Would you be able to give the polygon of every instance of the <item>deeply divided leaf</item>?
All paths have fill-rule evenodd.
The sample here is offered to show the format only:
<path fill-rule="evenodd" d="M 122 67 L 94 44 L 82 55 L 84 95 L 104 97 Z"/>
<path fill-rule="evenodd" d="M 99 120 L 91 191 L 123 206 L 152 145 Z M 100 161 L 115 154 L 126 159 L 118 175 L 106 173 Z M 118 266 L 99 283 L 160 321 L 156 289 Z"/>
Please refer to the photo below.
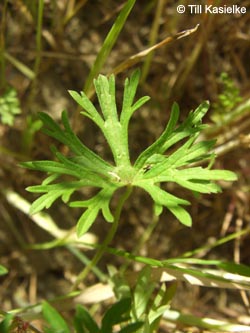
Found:
<path fill-rule="evenodd" d="M 201 193 L 216 193 L 222 190 L 217 181 L 234 181 L 237 177 L 233 172 L 225 170 L 211 170 L 204 162 L 211 164 L 214 158 L 213 148 L 215 140 L 205 141 L 199 139 L 200 132 L 207 126 L 202 124 L 202 120 L 209 108 L 209 104 L 206 100 L 194 110 L 190 112 L 183 122 L 179 122 L 180 109 L 177 103 L 173 103 L 168 123 L 158 139 L 141 153 L 133 164 L 131 164 L 129 142 L 129 121 L 134 112 L 146 102 L 150 97 L 144 96 L 135 101 L 136 92 L 139 82 L 140 74 L 138 70 L 125 80 L 123 99 L 121 110 L 117 110 L 116 96 L 115 75 L 108 77 L 100 74 L 94 82 L 98 102 L 100 107 L 100 112 L 94 102 L 90 101 L 84 92 L 69 92 L 72 97 L 79 105 L 83 109 L 81 113 L 89 118 L 97 125 L 104 136 L 112 153 L 114 162 L 106 161 L 95 152 L 87 147 L 75 133 L 71 126 L 67 112 L 62 112 L 61 125 L 57 124 L 48 114 L 41 113 L 40 117 L 44 125 L 44 132 L 68 148 L 68 153 L 66 157 L 59 149 L 53 148 L 52 151 L 55 157 L 55 161 L 37 161 L 21 163 L 23 166 L 32 170 L 38 170 L 47 174 L 42 184 L 28 187 L 28 191 L 41 194 L 31 206 L 31 213 L 35 213 L 50 207 L 59 197 L 63 202 L 68 203 L 73 194 L 77 192 L 76 201 L 72 202 L 69 206 L 83 208 L 83 212 L 80 217 L 77 224 L 77 233 L 79 237 L 88 230 L 95 221 L 100 211 L 107 222 L 113 222 L 114 218 L 110 208 L 110 203 L 115 192 L 122 187 L 140 187 L 150 195 L 154 204 L 156 213 L 160 214 L 165 206 L 183 225 L 190 226 L 192 222 L 189 213 L 182 207 L 190 203 L 186 200 L 178 197 L 167 191 L 164 183 L 174 183 L 189 190 Z M 85 197 L 84 187 L 96 188 L 95 194 L 90 197 Z"/>

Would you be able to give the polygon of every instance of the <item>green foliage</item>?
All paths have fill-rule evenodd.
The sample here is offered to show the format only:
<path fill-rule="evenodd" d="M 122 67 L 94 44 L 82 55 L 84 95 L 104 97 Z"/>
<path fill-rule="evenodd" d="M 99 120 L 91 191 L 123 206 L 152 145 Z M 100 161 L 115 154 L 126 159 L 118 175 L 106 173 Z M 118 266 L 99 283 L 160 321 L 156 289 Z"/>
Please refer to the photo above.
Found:
<path fill-rule="evenodd" d="M 153 283 L 151 278 L 152 270 L 149 266 L 145 266 L 141 271 L 138 278 L 133 294 L 133 301 L 131 311 L 132 318 L 136 321 L 141 321 L 144 323 L 143 328 L 140 332 L 153 332 L 165 310 L 168 309 L 169 305 L 166 301 L 166 296 L 167 294 L 165 285 L 161 285 L 161 286 L 155 297 L 153 297 L 153 293 L 155 289 L 156 285 Z"/>
<path fill-rule="evenodd" d="M 27 116 L 26 121 L 26 127 L 23 131 L 22 136 L 22 151 L 26 153 L 29 153 L 31 149 L 32 145 L 34 141 L 34 137 L 36 133 L 36 132 L 40 130 L 42 126 L 42 121 L 39 119 L 33 119 L 33 117 L 31 116 Z"/>
<path fill-rule="evenodd" d="M 5 92 L 0 98 L 0 117 L 1 121 L 3 124 L 12 126 L 16 115 L 21 113 L 19 102 L 16 91 L 14 88 L 8 88 Z"/>
<path fill-rule="evenodd" d="M 8 271 L 4 266 L 0 265 L 0 276 L 3 275 L 7 274 L 8 272 Z"/>
<path fill-rule="evenodd" d="M 115 324 L 121 323 L 128 319 L 128 312 L 130 308 L 131 304 L 131 300 L 128 298 L 129 299 L 124 299 L 117 303 L 112 306 L 105 314 L 102 320 L 102 327 L 104 331 L 110 331 Z"/>
<path fill-rule="evenodd" d="M 123 274 L 116 272 L 111 266 L 112 272 L 112 280 L 114 287 L 114 291 L 117 297 L 121 299 L 131 299 L 130 313 L 129 317 L 130 322 L 135 323 L 142 323 L 141 327 L 138 331 L 138 333 L 157 332 L 160 321 L 163 314 L 169 307 L 175 292 L 175 284 L 166 289 L 165 283 L 160 285 L 152 280 L 153 270 L 150 266 L 146 265 L 141 271 L 137 279 L 135 277 L 136 283 L 134 287 L 130 287 Z"/>
<path fill-rule="evenodd" d="M 87 310 L 82 305 L 77 305 L 75 314 L 73 319 L 74 333 L 110 333 L 114 332 L 123 333 L 130 333 L 137 332 L 142 325 L 142 323 L 137 321 L 132 323 L 131 324 L 130 319 L 129 312 L 131 308 L 131 299 L 125 298 L 115 303 L 104 313 L 100 328 L 96 322 Z M 66 333 L 71 332 L 69 327 L 61 316 L 56 309 L 46 302 L 43 302 L 43 315 L 48 325 L 45 329 L 45 333 Z M 120 325 L 124 325 L 122 329 L 118 331 L 114 329 L 114 325 Z"/>
<path fill-rule="evenodd" d="M 249 289 L 249 278 L 244 279 L 244 276 L 249 277 L 249 267 L 243 265 L 224 262 L 217 260 L 207 260 L 192 258 L 174 258 L 163 261 L 153 261 L 155 267 L 151 267 L 147 265 L 141 270 L 138 276 L 134 276 L 135 285 L 129 284 L 123 273 L 117 272 L 115 268 L 110 267 L 111 280 L 113 284 L 115 294 L 118 300 L 111 306 L 106 311 L 103 315 L 99 326 L 93 317 L 83 305 L 77 305 L 75 314 L 73 320 L 74 333 L 110 333 L 114 332 L 125 333 L 147 333 L 158 332 L 161 319 L 163 316 L 171 321 L 178 322 L 182 322 L 185 318 L 185 323 L 189 325 L 196 324 L 201 327 L 207 327 L 200 318 L 194 316 L 190 318 L 178 313 L 178 318 L 173 318 L 173 315 L 177 313 L 170 309 L 170 305 L 175 294 L 176 288 L 176 283 L 173 283 L 167 287 L 165 283 L 159 283 L 158 279 L 165 271 L 168 275 L 168 279 L 175 276 L 179 280 L 187 281 L 191 284 L 198 285 L 229 288 Z M 72 332 L 60 314 L 50 305 L 46 301 L 43 304 L 43 316 L 47 323 L 45 330 L 46 333 L 52 333 Z M 209 329 L 222 328 L 222 324 L 225 332 L 227 323 L 210 323 Z M 137 257 L 137 262 L 143 262 L 142 257 Z M 215 266 L 221 270 L 211 268 L 210 266 Z M 226 276 L 230 271 L 231 277 Z"/>
<path fill-rule="evenodd" d="M 217 102 L 213 104 L 213 113 L 211 117 L 212 120 L 216 123 L 220 123 L 225 119 L 227 118 L 230 113 L 234 111 L 233 109 L 242 101 L 242 97 L 240 96 L 240 92 L 235 83 L 229 76 L 227 73 L 223 72 L 220 77 L 220 80 L 222 84 L 223 88 L 222 92 L 218 95 L 218 100 Z"/>
<path fill-rule="evenodd" d="M 151 279 L 151 267 L 145 266 L 142 270 L 136 283 L 135 288 L 130 288 L 125 279 L 118 274 L 114 274 L 113 278 L 115 292 L 119 295 L 119 300 L 107 309 L 102 318 L 100 325 L 98 325 L 93 317 L 83 305 L 77 305 L 75 314 L 73 318 L 74 333 L 110 333 L 114 332 L 123 333 L 139 333 L 154 332 L 158 327 L 159 321 L 165 310 L 169 308 L 169 302 L 172 300 L 173 294 L 172 286 L 167 291 L 165 284 L 162 284 L 158 291 L 155 293 L 155 286 Z M 43 316 L 47 323 L 45 330 L 46 333 L 68 333 L 70 329 L 56 309 L 46 302 L 43 302 Z M 118 292 L 122 285 L 122 291 Z M 120 326 L 120 330 L 116 329 Z"/>
<path fill-rule="evenodd" d="M 3 333 L 9 333 L 12 325 L 13 315 L 9 314 L 7 314 L 4 319 L 0 322 L 0 332 Z"/>
<path fill-rule="evenodd" d="M 167 126 L 159 138 L 149 147 L 141 153 L 133 165 L 130 161 L 128 139 L 128 126 L 132 114 L 148 100 L 148 96 L 140 98 L 135 104 L 134 99 L 139 81 L 139 71 L 135 71 L 130 79 L 126 79 L 121 113 L 118 116 L 115 97 L 115 78 L 113 74 L 109 79 L 101 74 L 94 82 L 96 91 L 102 114 L 98 112 L 94 105 L 83 92 L 79 94 L 70 90 L 71 95 L 84 110 L 82 114 L 89 118 L 99 127 L 107 141 L 112 152 L 114 160 L 114 164 L 109 163 L 85 146 L 74 133 L 70 126 L 67 113 L 62 113 L 63 129 L 47 114 L 41 112 L 40 117 L 45 127 L 44 132 L 67 146 L 71 152 L 70 156 L 64 156 L 54 148 L 52 149 L 58 161 L 42 161 L 26 162 L 21 165 L 34 170 L 38 170 L 48 173 L 48 176 L 41 185 L 27 187 L 30 192 L 45 193 L 34 202 L 31 208 L 31 213 L 35 213 L 51 206 L 55 200 L 61 197 L 64 202 L 68 202 L 72 194 L 76 191 L 87 186 L 99 188 L 99 192 L 89 199 L 69 203 L 73 207 L 82 207 L 86 209 L 80 218 L 77 225 L 77 233 L 79 237 L 86 232 L 96 219 L 97 214 L 101 211 L 106 221 L 113 222 L 114 219 L 109 207 L 111 199 L 115 191 L 122 187 L 139 187 L 148 192 L 157 207 L 157 214 L 161 213 L 163 207 L 168 208 L 177 218 L 180 222 L 188 226 L 192 225 L 189 213 L 181 206 L 190 204 L 187 200 L 181 199 L 161 188 L 161 183 L 174 182 L 181 186 L 196 192 L 205 193 L 216 193 L 221 190 L 218 184 L 213 182 L 219 180 L 232 181 L 236 179 L 236 175 L 232 172 L 224 170 L 211 170 L 207 167 L 194 166 L 194 163 L 209 160 L 214 157 L 210 151 L 215 141 L 197 141 L 200 132 L 205 126 L 200 123 L 209 108 L 208 102 L 204 102 L 195 110 L 191 112 L 182 124 L 177 125 L 180 111 L 178 105 L 174 103 Z M 59 179 L 64 175 L 71 176 L 66 180 Z M 54 183 L 58 178 L 60 182 Z M 177 142 L 182 144 L 177 146 Z"/>
<path fill-rule="evenodd" d="M 44 332 L 47 333 L 70 333 L 70 330 L 68 326 L 63 318 L 57 311 L 57 310 L 52 307 L 49 303 L 45 302 L 43 302 L 42 310 L 44 318 L 47 322 L 49 325 L 49 327 L 45 327 Z"/>
<path fill-rule="evenodd" d="M 76 328 L 76 332 L 78 333 L 87 332 L 92 333 L 96 333 L 100 332 L 98 325 L 89 313 L 83 306 L 79 305 L 78 305 L 76 309 L 76 313 L 74 319 L 74 327 Z"/>
<path fill-rule="evenodd" d="M 114 45 L 127 20 L 127 18 L 136 2 L 136 0 L 128 0 L 124 5 L 121 11 L 112 26 L 112 27 L 107 35 L 97 56 L 90 72 L 87 79 L 83 90 L 87 95 L 91 87 L 93 80 L 101 70 L 104 64 L 109 56 L 112 49 Z"/>

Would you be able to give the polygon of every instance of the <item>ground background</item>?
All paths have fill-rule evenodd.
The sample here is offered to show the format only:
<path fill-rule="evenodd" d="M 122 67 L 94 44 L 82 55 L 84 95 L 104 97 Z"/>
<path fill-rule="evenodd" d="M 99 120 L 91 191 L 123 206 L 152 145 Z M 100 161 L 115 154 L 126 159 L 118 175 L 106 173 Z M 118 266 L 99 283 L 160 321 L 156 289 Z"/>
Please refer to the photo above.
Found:
<path fill-rule="evenodd" d="M 40 62 L 37 66 L 36 33 L 38 1 L 2 1 L 0 9 L 2 13 L 1 34 L 1 47 L 5 55 L 1 54 L 1 95 L 9 85 L 16 90 L 22 112 L 16 116 L 12 126 L 0 122 L 0 253 L 1 263 L 10 269 L 10 273 L 2 282 L 0 288 L 0 307 L 5 311 L 65 293 L 82 265 L 63 248 L 46 251 L 36 251 L 24 250 L 23 243 L 39 243 L 50 240 L 50 236 L 39 228 L 24 214 L 7 202 L 4 190 L 11 189 L 31 202 L 35 197 L 25 191 L 25 187 L 41 182 L 42 175 L 23 170 L 17 164 L 22 161 L 51 158 L 49 147 L 52 141 L 39 132 L 32 134 L 32 125 L 39 111 L 47 112 L 59 121 L 61 110 L 67 109 L 77 132 L 87 145 L 109 159 L 104 140 L 91 123 L 76 114 L 76 107 L 66 90 L 82 90 L 96 56 L 124 1 L 79 1 L 49 0 L 45 1 L 43 17 Z M 177 4 L 188 4 L 188 1 L 150 1 L 138 0 L 135 5 L 116 43 L 101 72 L 107 74 L 130 56 L 148 47 L 154 19 L 158 8 L 159 14 L 159 29 L 154 39 L 158 42 L 181 31 L 193 28 L 199 23 L 199 29 L 191 35 L 171 43 L 155 51 L 146 73 L 144 58 L 137 64 L 146 74 L 138 92 L 138 97 L 147 94 L 151 96 L 151 100 L 142 110 L 137 112 L 131 124 L 131 149 L 132 159 L 161 133 L 168 118 L 172 102 L 177 101 L 182 109 L 181 119 L 204 100 L 210 100 L 213 105 L 204 121 L 213 124 L 214 106 L 223 88 L 220 79 L 221 72 L 226 72 L 238 87 L 242 105 L 250 99 L 250 24 L 250 1 L 216 1 L 221 5 L 230 3 L 248 7 L 248 13 L 244 15 L 193 15 L 186 13 L 181 15 L 176 12 Z M 185 197 L 192 202 L 190 209 L 193 219 L 193 229 L 182 227 L 169 213 L 164 213 L 150 239 L 141 250 L 141 254 L 160 259 L 174 257 L 238 230 L 249 228 L 250 219 L 249 202 L 249 182 L 250 170 L 249 137 L 250 121 L 249 110 L 231 120 L 229 124 L 223 124 L 211 137 L 219 137 L 222 151 L 215 165 L 218 168 L 226 168 L 237 172 L 239 179 L 235 184 L 223 184 L 223 194 L 194 198 L 189 192 Z M 205 290 L 181 285 L 174 306 L 202 316 L 207 315 L 219 318 L 228 318 L 240 322 L 246 320 L 249 311 L 239 292 Z M 118 233 L 112 245 L 131 251 L 153 219 L 149 198 L 138 191 L 127 205 Z M 249 266 L 249 234 L 241 238 L 210 251 L 207 257 L 239 261 Z M 59 202 L 49 212 L 62 228 L 72 228 L 80 211 L 70 210 Z M 101 240 L 109 226 L 100 219 L 91 231 Z M 119 74 L 117 78 L 118 100 L 122 89 L 122 82 L 131 72 L 131 68 Z M 107 256 L 100 266 L 104 271 L 107 263 L 119 264 L 116 259 Z M 80 8 L 69 16 L 71 4 Z M 35 79 L 31 78 L 25 67 L 35 72 Z M 177 188 L 172 189 L 177 194 L 184 191 Z M 4 2 L 7 4 L 4 15 Z"/>

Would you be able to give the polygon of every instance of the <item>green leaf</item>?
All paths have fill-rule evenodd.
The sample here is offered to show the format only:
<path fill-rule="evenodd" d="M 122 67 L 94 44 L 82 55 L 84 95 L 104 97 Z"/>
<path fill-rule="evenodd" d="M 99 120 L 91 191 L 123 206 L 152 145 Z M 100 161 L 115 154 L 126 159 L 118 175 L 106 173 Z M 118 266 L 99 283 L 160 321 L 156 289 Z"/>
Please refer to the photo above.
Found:
<path fill-rule="evenodd" d="M 62 316 L 48 303 L 45 300 L 42 305 L 42 309 L 43 315 L 45 319 L 49 325 L 49 327 L 45 329 L 46 332 L 61 333 L 70 333 L 70 330 Z"/>
<path fill-rule="evenodd" d="M 139 168 L 143 167 L 143 166 L 149 158 L 155 154 L 159 154 L 162 150 L 162 148 L 164 144 L 168 139 L 171 133 L 173 133 L 175 127 L 177 123 L 179 116 L 179 106 L 175 102 L 172 107 L 169 121 L 164 131 L 158 139 L 150 146 L 140 154 L 135 163 L 135 167 Z"/>
<path fill-rule="evenodd" d="M 190 112 L 188 116 L 184 122 L 178 127 L 175 130 L 169 138 L 164 143 L 161 148 L 160 152 L 163 153 L 167 151 L 173 145 L 187 137 L 190 137 L 198 134 L 198 133 L 207 126 L 201 125 L 201 120 L 204 116 L 208 110 L 209 106 L 209 102 L 203 102 L 194 112 Z"/>
<path fill-rule="evenodd" d="M 137 262 L 153 266 L 151 276 L 153 281 L 159 281 L 159 276 L 161 276 L 164 271 L 174 279 L 188 282 L 195 285 L 199 285 L 209 287 L 213 287 L 237 289 L 250 290 L 249 272 L 249 268 L 244 265 L 227 263 L 217 260 L 208 260 L 193 258 L 173 258 L 162 261 L 146 257 L 136 256 L 125 251 L 117 250 L 112 251 L 112 249 L 108 247 L 108 252 Z M 221 270 L 207 268 L 209 265 L 213 265 L 224 270 L 224 272 Z M 172 290 L 165 300 L 171 300 Z M 206 268 L 199 267 L 194 267 L 194 265 L 204 265 Z M 227 272 L 234 273 L 228 276 Z"/>
<path fill-rule="evenodd" d="M 169 305 L 164 305 L 157 307 L 153 309 L 154 308 L 152 308 L 148 316 L 148 320 L 151 328 L 151 332 L 153 331 L 153 327 L 156 326 L 157 328 L 159 322 L 165 311 L 167 311 L 169 309 Z"/>
<path fill-rule="evenodd" d="M 237 179 L 237 175 L 233 172 L 226 170 L 211 170 L 206 168 L 198 167 L 194 167 L 190 168 L 184 169 L 176 171 L 178 172 L 180 177 L 186 179 L 208 180 L 222 180 L 233 181 Z"/>
<path fill-rule="evenodd" d="M 149 266 L 145 266 L 141 271 L 137 280 L 137 281 L 134 293 L 133 306 L 132 310 L 133 316 L 135 320 L 143 319 L 143 315 L 146 314 L 148 303 L 155 286 L 153 282 L 152 284 L 151 277 L 151 269 Z"/>
<path fill-rule="evenodd" d="M 146 191 L 147 191 L 154 201 L 155 202 L 160 205 L 167 207 L 174 207 L 179 205 L 180 204 L 187 205 L 191 204 L 189 202 L 183 199 L 177 197 L 161 189 L 160 187 L 149 182 L 143 181 L 139 181 L 139 182 L 134 184 L 142 188 Z"/>
<path fill-rule="evenodd" d="M 112 327 L 117 324 L 119 324 L 129 319 L 129 312 L 131 308 L 131 299 L 129 298 L 125 298 L 112 305 L 107 311 L 104 316 L 102 320 L 101 331 L 101 333 L 108 333 L 112 332 Z"/>
<path fill-rule="evenodd" d="M 180 178 L 179 180 L 178 178 L 174 181 L 181 186 L 191 190 L 194 191 L 201 193 L 217 193 L 221 192 L 221 188 L 217 184 L 206 182 L 208 181 L 203 181 L 203 184 L 202 181 L 198 182 L 199 181 L 190 181 L 184 180 Z"/>
<path fill-rule="evenodd" d="M 128 123 L 130 118 L 132 114 L 130 110 L 135 96 L 140 77 L 140 72 L 141 71 L 137 70 L 132 73 L 132 74 L 130 78 L 126 78 L 124 87 L 123 102 L 121 114 L 120 119 L 121 124 L 124 124 L 124 122 Z"/>
<path fill-rule="evenodd" d="M 84 115 L 88 116 L 97 126 L 101 128 L 104 124 L 104 122 L 102 118 L 93 104 L 88 98 L 84 92 L 80 92 L 82 93 L 80 94 L 74 91 L 69 90 L 69 93 L 74 100 L 85 110 Z"/>
<path fill-rule="evenodd" d="M 250 267 L 242 264 L 240 264 L 229 262 L 223 262 L 219 261 L 218 266 L 220 268 L 226 271 L 234 274 L 238 274 L 242 276 L 250 277 Z"/>
<path fill-rule="evenodd" d="M 13 88 L 9 87 L 0 98 L 0 117 L 2 124 L 5 124 L 11 126 L 14 124 L 15 117 L 16 115 L 21 113 L 20 105 L 19 100 L 17 96 L 16 90 Z"/>
<path fill-rule="evenodd" d="M 137 100 L 133 106 L 132 105 L 131 112 L 132 114 L 139 108 L 148 101 L 149 101 L 150 97 L 148 96 L 143 96 L 145 97 L 141 97 L 138 101 Z"/>
<path fill-rule="evenodd" d="M 1 265 L 0 266 L 0 276 L 3 275 L 7 274 L 8 273 L 8 269 Z"/>
<path fill-rule="evenodd" d="M 94 222 L 100 210 L 102 211 L 103 215 L 107 222 L 113 222 L 114 219 L 112 214 L 110 211 L 109 204 L 115 188 L 109 187 L 111 188 L 106 188 L 101 190 L 97 195 L 88 200 L 82 201 L 78 201 L 70 203 L 70 207 L 87 207 L 87 209 L 80 218 L 77 223 L 77 233 L 78 237 L 79 237 L 86 233 Z"/>
<path fill-rule="evenodd" d="M 37 161 L 33 162 L 25 162 L 20 164 L 25 167 L 30 169 L 37 170 L 49 173 L 62 174 L 70 175 L 75 177 L 77 178 L 81 178 L 81 174 L 86 174 L 86 169 L 81 168 L 80 166 L 76 165 L 76 167 L 70 168 L 65 165 L 67 164 L 58 163 L 60 162 L 46 161 Z"/>
<path fill-rule="evenodd" d="M 38 193 L 46 193 L 40 197 L 32 203 L 30 210 L 30 214 L 34 214 L 44 209 L 44 208 L 48 208 L 60 197 L 64 198 L 64 202 L 67 202 L 74 191 L 75 191 L 87 183 L 84 181 L 77 181 L 73 182 L 64 182 L 57 184 L 43 185 L 39 185 L 28 187 L 27 190 L 31 192 Z"/>
<path fill-rule="evenodd" d="M 82 192 L 81 188 L 88 187 L 97 188 L 99 192 L 87 200 L 76 201 L 70 204 L 71 207 L 80 207 L 85 208 L 77 223 L 77 233 L 80 237 L 91 227 L 100 211 L 107 222 L 113 222 L 114 218 L 110 210 L 110 202 L 116 190 L 125 186 L 131 187 L 138 186 L 145 190 L 152 198 L 156 214 L 160 215 L 164 206 L 185 226 L 191 226 L 192 221 L 190 215 L 181 205 L 189 205 L 189 202 L 170 193 L 165 190 L 162 183 L 173 182 L 180 186 L 199 193 L 216 193 L 221 191 L 220 186 L 215 182 L 220 180 L 231 181 L 238 179 L 234 173 L 226 170 L 210 170 L 210 164 L 214 157 L 212 150 L 215 140 L 206 141 L 198 140 L 199 135 L 204 127 L 201 122 L 209 107 L 209 103 L 205 101 L 189 114 L 181 124 L 177 125 L 180 113 L 179 106 L 175 103 L 173 104 L 169 120 L 162 134 L 154 143 L 141 153 L 133 165 L 130 161 L 130 150 L 128 144 L 128 125 L 133 112 L 148 100 L 147 96 L 141 97 L 138 101 L 134 102 L 137 87 L 139 83 L 140 73 L 137 69 L 125 83 L 121 115 L 117 113 L 115 85 L 115 75 L 108 77 L 100 75 L 94 81 L 95 89 L 101 110 L 100 114 L 94 105 L 87 97 L 85 93 L 79 94 L 70 90 L 70 95 L 84 110 L 84 114 L 95 122 L 105 137 L 113 155 L 114 165 L 104 160 L 82 143 L 72 129 L 67 113 L 63 111 L 61 119 L 62 125 L 60 126 L 47 114 L 41 113 L 40 117 L 45 127 L 45 133 L 68 147 L 69 156 L 65 156 L 54 147 L 52 151 L 58 161 L 41 161 L 21 163 L 27 168 L 44 172 L 48 175 L 41 185 L 31 186 L 27 188 L 31 192 L 43 194 L 31 205 L 31 213 L 36 213 L 43 209 L 48 208 L 60 197 L 66 204 L 75 191 Z M 134 2 L 128 1 L 120 18 L 121 23 L 132 7 Z M 209 162 L 209 167 L 205 168 L 194 165 L 205 161 Z M 66 175 L 66 180 L 62 179 Z"/>
<path fill-rule="evenodd" d="M 100 106 L 105 120 L 108 121 L 106 120 L 112 119 L 112 122 L 116 122 L 119 120 L 118 119 L 115 96 L 115 79 L 114 75 L 110 75 L 109 80 L 106 76 L 102 75 L 99 75 L 97 79 L 95 80 L 94 81 L 95 88 L 99 103 Z"/>
<path fill-rule="evenodd" d="M 150 99 L 150 97 L 149 96 L 145 96 L 141 98 L 133 105 L 132 106 L 133 103 L 139 81 L 140 76 L 140 72 L 141 71 L 137 70 L 132 73 L 130 80 L 128 77 L 125 81 L 125 85 L 123 99 L 122 112 L 121 110 L 120 122 L 123 128 L 127 130 L 129 121 L 133 113 L 140 107 Z"/>
<path fill-rule="evenodd" d="M 187 266 L 182 267 L 177 264 L 168 264 L 164 262 L 165 269 L 159 268 L 155 269 L 160 271 L 161 275 L 165 271 L 174 278 L 185 281 L 193 285 L 197 285 L 209 287 L 225 288 L 236 289 L 250 290 L 250 282 L 248 277 L 248 279 L 243 276 L 237 275 L 239 274 L 229 276 L 227 272 L 220 271 L 216 269 L 199 268 Z"/>
<path fill-rule="evenodd" d="M 190 118 L 189 116 L 188 118 L 191 123 L 195 125 L 201 122 L 202 118 L 204 117 L 208 110 L 210 105 L 209 101 L 204 101 L 198 106 L 194 112 L 190 114 Z"/>
<path fill-rule="evenodd" d="M 67 194 L 68 198 L 73 192 L 73 190 L 69 192 L 67 192 L 64 190 L 60 191 L 54 191 L 53 193 L 49 192 L 50 193 L 45 194 L 40 197 L 34 202 L 32 204 L 30 208 L 30 214 L 33 215 L 41 211 L 45 208 L 47 209 L 50 208 L 53 203 L 60 197 L 66 194 Z"/>
<path fill-rule="evenodd" d="M 61 129 L 59 125 L 46 113 L 39 113 L 39 117 L 43 122 L 45 126 L 43 130 L 44 133 L 54 138 L 69 147 L 72 152 L 77 155 L 81 157 L 82 164 L 84 163 L 85 166 L 94 170 L 105 170 L 109 171 L 112 168 L 109 163 L 108 163 L 84 145 L 74 133 L 71 128 L 69 122 L 67 113 L 64 111 L 62 114 L 62 122 L 64 126 L 65 130 Z"/>
<path fill-rule="evenodd" d="M 187 226 L 191 226 L 192 224 L 192 220 L 189 214 L 186 210 L 179 206 L 180 204 L 187 205 L 189 204 L 189 202 L 172 195 L 156 186 L 152 184 L 144 182 L 145 183 L 139 182 L 138 181 L 138 186 L 144 188 L 149 194 L 157 205 L 166 207 L 168 209 L 172 212 L 172 214 L 176 216 L 179 221 L 183 224 Z"/>
<path fill-rule="evenodd" d="M 210 155 L 206 155 L 210 149 L 214 146 L 215 140 L 198 142 L 197 144 L 192 144 L 193 142 L 192 137 L 190 141 L 189 141 L 185 144 L 173 154 L 171 156 L 172 159 L 175 155 L 175 159 L 177 157 L 174 164 L 175 167 L 178 167 L 201 160 L 202 160 L 209 156 Z M 192 146 L 188 147 L 191 141 Z"/>
<path fill-rule="evenodd" d="M 100 330 L 98 326 L 94 320 L 88 312 L 83 306 L 79 305 L 77 305 L 76 309 L 76 313 L 74 317 L 74 326 L 76 330 L 76 333 L 100 333 Z"/>
<path fill-rule="evenodd" d="M 120 330 L 119 333 L 138 333 L 138 330 L 142 327 L 144 323 L 142 322 L 135 322 L 137 323 L 132 323 L 127 325 Z"/>
<path fill-rule="evenodd" d="M 232 181 L 237 179 L 236 174 L 230 171 L 224 170 L 211 170 L 206 168 L 196 167 L 193 168 L 183 169 L 179 170 L 175 169 L 172 169 L 157 176 L 153 178 L 155 182 L 175 182 L 181 186 L 188 188 L 188 189 L 202 193 L 217 193 L 221 191 L 220 185 L 210 182 L 213 181 L 223 179 L 223 180 Z"/>
<path fill-rule="evenodd" d="M 188 227 L 191 227 L 192 225 L 192 219 L 190 215 L 186 210 L 179 206 L 174 207 L 170 206 L 166 207 L 171 211 L 173 215 L 175 215 L 178 220 L 183 224 Z"/>
<path fill-rule="evenodd" d="M 93 65 L 90 73 L 85 84 L 84 88 L 85 94 L 89 91 L 92 84 L 93 79 L 97 76 L 110 53 L 123 27 L 126 21 L 128 16 L 134 5 L 136 1 L 137 0 L 128 0 L 125 4 L 105 39 L 99 52 Z"/>
<path fill-rule="evenodd" d="M 0 332 L 3 333 L 10 333 L 10 330 L 12 325 L 13 315 L 11 314 L 6 314 L 6 315 L 2 321 L 0 323 Z"/>

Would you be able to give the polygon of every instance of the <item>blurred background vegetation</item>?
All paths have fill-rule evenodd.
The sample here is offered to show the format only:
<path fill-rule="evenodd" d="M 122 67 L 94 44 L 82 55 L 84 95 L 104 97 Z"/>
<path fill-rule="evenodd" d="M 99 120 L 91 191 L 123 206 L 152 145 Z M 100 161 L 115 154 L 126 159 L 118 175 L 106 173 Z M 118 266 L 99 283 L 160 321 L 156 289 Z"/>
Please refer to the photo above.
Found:
<path fill-rule="evenodd" d="M 1 21 L 0 27 L 0 262 L 10 270 L 8 277 L 2 281 L 0 288 L 1 309 L 6 311 L 34 303 L 41 299 L 66 293 L 82 264 L 64 248 L 43 251 L 27 250 L 25 244 L 34 244 L 52 240 L 51 236 L 43 230 L 9 200 L 6 191 L 11 190 L 30 202 L 35 198 L 24 190 L 27 186 L 40 183 L 42 176 L 38 173 L 32 173 L 19 167 L 18 163 L 22 161 L 51 158 L 49 146 L 54 142 L 39 131 L 41 124 L 36 115 L 41 111 L 47 112 L 60 122 L 61 110 L 68 109 L 75 130 L 87 145 L 106 158 L 110 157 L 103 138 L 96 130 L 94 125 L 81 115 L 66 90 L 85 90 L 95 101 L 90 83 L 93 74 L 117 72 L 117 90 L 118 106 L 121 100 L 122 83 L 135 67 L 141 68 L 142 76 L 138 95 L 150 95 L 152 100 L 137 113 L 130 126 L 132 160 L 161 133 L 168 118 L 171 105 L 174 101 L 178 102 L 182 111 L 182 119 L 205 99 L 211 101 L 211 108 L 205 121 L 212 124 L 204 136 L 217 139 L 216 152 L 219 156 L 215 167 L 230 169 L 238 174 L 239 180 L 232 185 L 222 184 L 224 191 L 221 195 L 196 197 L 186 193 L 187 199 L 192 202 L 190 209 L 194 224 L 191 229 L 184 228 L 168 213 L 163 214 L 153 234 L 140 248 L 140 254 L 160 259 L 173 257 L 202 246 L 210 244 L 222 237 L 241 230 L 243 235 L 213 250 L 204 251 L 201 256 L 231 260 L 249 265 L 250 183 L 250 60 L 250 1 L 197 1 L 202 4 L 225 5 L 237 4 L 248 8 L 245 15 L 232 14 L 218 15 L 202 14 L 192 15 L 188 10 L 183 14 L 178 14 L 176 10 L 178 4 L 189 5 L 190 0 L 137 0 L 116 39 L 109 39 L 111 50 L 103 49 L 105 40 L 124 5 L 124 1 L 110 0 L 2 0 L 0 6 Z M 208 312 L 244 321 L 249 313 L 248 295 L 236 292 L 190 289 L 182 286 L 175 306 L 203 315 Z M 113 245 L 130 251 L 144 234 L 145 229 L 152 223 L 152 212 L 148 198 L 138 191 L 127 207 Z M 80 212 L 59 203 L 48 211 L 60 228 L 72 228 Z M 91 232 L 101 240 L 109 227 L 101 218 Z M 139 57 L 140 52 L 168 38 L 168 42 L 151 52 Z M 119 264 L 115 258 L 107 256 L 102 268 L 108 263 Z M 128 60 L 133 54 L 138 61 L 135 66 Z M 182 32 L 193 28 L 199 24 L 198 30 L 188 33 Z M 89 280 L 90 285 L 96 279 L 93 275 Z M 172 191 L 178 194 L 179 189 L 174 187 Z"/>

